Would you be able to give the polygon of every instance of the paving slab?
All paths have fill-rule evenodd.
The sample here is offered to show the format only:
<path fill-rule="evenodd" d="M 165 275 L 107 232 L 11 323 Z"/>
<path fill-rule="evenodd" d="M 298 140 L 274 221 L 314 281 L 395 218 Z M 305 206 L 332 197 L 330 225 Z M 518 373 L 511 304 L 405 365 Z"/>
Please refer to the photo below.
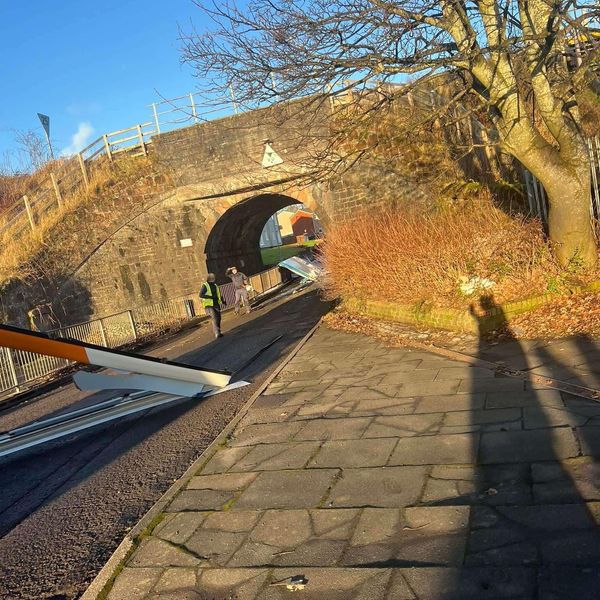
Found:
<path fill-rule="evenodd" d="M 574 434 L 571 429 L 563 427 L 548 429 L 538 430 L 495 432 L 483 432 L 481 439 L 481 451 L 480 460 L 482 464 L 543 461 L 568 458 L 578 456 L 579 448 Z"/>
<path fill-rule="evenodd" d="M 428 397 L 420 398 L 416 404 L 415 413 L 434 413 L 460 411 L 472 411 L 484 408 L 485 398 L 485 394 L 481 393 L 462 393 L 450 395 L 439 395 L 435 394 Z"/>
<path fill-rule="evenodd" d="M 298 440 L 306 441 L 350 439 L 360 439 L 372 420 L 368 417 L 357 418 L 339 419 L 317 419 L 304 423 L 299 431 L 293 439 Z"/>
<path fill-rule="evenodd" d="M 320 329 L 260 396 L 227 441 L 186 483 L 130 558 L 110 591 L 109 600 L 226 600 L 277 600 L 289 597 L 291 577 L 303 577 L 298 597 L 314 600 L 545 600 L 598 598 L 600 570 L 600 405 L 542 386 L 423 351 L 386 348 L 379 342 L 360 335 Z M 551 373 L 573 371 L 573 378 L 596 375 L 590 364 L 598 349 L 581 352 L 576 342 L 547 350 L 548 344 L 511 344 L 490 350 L 495 357 Z M 573 364 L 551 365 L 558 360 Z"/>
<path fill-rule="evenodd" d="M 364 438 L 376 438 L 409 437 L 423 435 L 430 435 L 436 433 L 439 429 L 444 419 L 444 413 L 434 413 L 432 414 L 404 415 L 390 416 L 378 416 L 369 425 L 364 434 Z"/>
<path fill-rule="evenodd" d="M 177 545 L 183 544 L 200 526 L 207 516 L 207 513 L 191 511 L 189 512 L 181 512 L 166 514 L 162 520 L 153 531 L 153 535 Z"/>
<path fill-rule="evenodd" d="M 458 434 L 456 435 L 441 435 L 423 436 L 408 438 L 400 438 L 388 464 L 393 465 L 413 465 L 456 464 L 475 463 L 480 434 Z"/>
<path fill-rule="evenodd" d="M 141 600 L 147 598 L 149 594 L 163 572 L 163 568 L 133 568 L 125 567 L 119 575 L 112 588 L 108 596 L 108 600 Z"/>
<path fill-rule="evenodd" d="M 154 592 L 158 594 L 175 594 L 180 598 L 184 597 L 183 594 L 197 594 L 196 587 L 197 575 L 196 570 L 188 568 L 177 568 L 169 568 L 164 571 L 157 582 L 154 588 Z"/>
<path fill-rule="evenodd" d="M 187 552 L 180 547 L 173 544 L 152 536 L 143 540 L 135 553 L 126 564 L 131 567 L 159 567 L 163 568 L 170 567 L 196 567 L 201 565 L 203 557 L 198 555 Z"/>
<path fill-rule="evenodd" d="M 357 467 L 372 467 L 385 465 L 388 461 L 389 457 L 397 443 L 396 438 L 384 438 L 382 439 L 340 440 L 323 442 L 318 452 L 308 464 L 308 468 Z"/>
<path fill-rule="evenodd" d="M 354 417 L 363 416 L 374 416 L 397 415 L 411 414 L 415 411 L 416 399 L 412 397 L 406 398 L 367 399 L 360 399 L 349 407 L 348 414 Z M 333 407 L 330 414 L 334 413 Z"/>
<path fill-rule="evenodd" d="M 239 446 L 248 446 L 260 444 L 280 443 L 291 440 L 298 432 L 302 426 L 300 423 L 292 422 L 267 423 L 250 425 L 244 427 L 237 432 L 233 438 L 229 440 L 228 446 L 232 447 Z"/>
<path fill-rule="evenodd" d="M 327 499 L 325 506 L 341 507 L 363 507 L 367 506 L 388 507 L 403 507 L 416 503 L 421 494 L 427 471 L 424 467 L 416 466 L 402 467 L 359 468 L 344 469 Z"/>
<path fill-rule="evenodd" d="M 272 470 L 295 469 L 304 467 L 310 459 L 320 448 L 321 442 L 297 442 L 285 444 L 268 444 L 251 447 L 251 450 L 239 461 L 231 467 L 231 471 L 249 471 Z"/>
<path fill-rule="evenodd" d="M 234 505 L 236 509 L 245 508 L 310 508 L 317 507 L 328 494 L 329 490 L 338 474 L 338 470 L 332 469 L 312 469 L 310 470 L 299 470 L 263 472 L 256 479 L 243 493 Z"/>

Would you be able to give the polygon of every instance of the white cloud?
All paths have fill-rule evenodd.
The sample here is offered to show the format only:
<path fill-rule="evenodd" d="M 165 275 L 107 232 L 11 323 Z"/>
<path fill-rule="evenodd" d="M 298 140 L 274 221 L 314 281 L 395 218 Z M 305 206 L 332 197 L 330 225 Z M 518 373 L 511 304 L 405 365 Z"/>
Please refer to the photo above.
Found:
<path fill-rule="evenodd" d="M 88 145 L 95 130 L 89 122 L 86 121 L 79 123 L 77 132 L 71 136 L 71 144 L 62 150 L 61 155 L 66 156 L 78 153 L 80 151 Z"/>
<path fill-rule="evenodd" d="M 88 117 L 91 115 L 98 114 L 102 109 L 102 105 L 94 100 L 89 102 L 75 102 L 67 106 L 66 109 L 67 114 L 77 117 Z"/>

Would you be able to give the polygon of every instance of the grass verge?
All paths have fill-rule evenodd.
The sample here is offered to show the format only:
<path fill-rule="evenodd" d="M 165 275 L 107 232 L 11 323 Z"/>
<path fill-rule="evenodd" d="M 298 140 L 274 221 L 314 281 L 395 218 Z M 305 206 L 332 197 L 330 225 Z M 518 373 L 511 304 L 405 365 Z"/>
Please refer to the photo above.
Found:
<path fill-rule="evenodd" d="M 315 245 L 319 243 L 319 240 L 313 240 L 300 244 L 293 244 L 282 246 L 261 249 L 262 262 L 266 265 L 276 264 L 283 260 L 299 254 L 308 248 L 314 247 Z"/>

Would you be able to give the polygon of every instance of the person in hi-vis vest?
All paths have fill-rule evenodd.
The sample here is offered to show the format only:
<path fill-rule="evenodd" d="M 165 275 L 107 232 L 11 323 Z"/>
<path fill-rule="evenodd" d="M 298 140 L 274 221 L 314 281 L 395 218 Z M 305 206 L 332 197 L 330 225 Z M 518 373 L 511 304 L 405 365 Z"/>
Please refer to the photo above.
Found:
<path fill-rule="evenodd" d="M 212 273 L 208 273 L 206 282 L 202 286 L 199 294 L 204 308 L 211 321 L 215 338 L 224 337 L 220 330 L 221 322 L 221 308 L 226 305 L 222 299 L 219 287 L 215 282 L 217 277 Z"/>

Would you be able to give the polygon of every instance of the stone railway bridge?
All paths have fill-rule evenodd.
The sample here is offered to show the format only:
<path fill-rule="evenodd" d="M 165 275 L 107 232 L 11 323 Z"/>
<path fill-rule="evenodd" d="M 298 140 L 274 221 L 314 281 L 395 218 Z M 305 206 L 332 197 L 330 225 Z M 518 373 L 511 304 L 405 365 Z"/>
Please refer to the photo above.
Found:
<path fill-rule="evenodd" d="M 259 246 L 261 232 L 269 217 L 282 207 L 301 202 L 317 213 L 325 226 L 385 201 L 386 195 L 402 193 L 397 177 L 374 171 L 365 164 L 326 182 L 306 182 L 306 164 L 313 159 L 328 131 L 330 113 L 326 104 L 307 114 L 297 102 L 253 111 L 160 134 L 153 137 L 152 156 L 157 169 L 170 175 L 174 187 L 157 195 L 150 208 L 139 215 L 123 214 L 121 222 L 77 270 L 50 302 L 61 306 L 61 325 L 108 315 L 137 306 L 195 292 L 208 270 L 216 273 L 219 281 L 224 281 L 225 268 L 234 264 L 249 275 L 263 269 Z M 13 301 L 13 323 L 17 313 L 25 315 L 39 300 L 33 302 L 21 293 L 18 300 Z M 265 167 L 263 161 L 267 142 L 284 162 Z M 423 192 L 413 183 L 405 183 L 412 196 L 423 196 Z M 307 144 L 307 131 L 312 142 Z"/>

